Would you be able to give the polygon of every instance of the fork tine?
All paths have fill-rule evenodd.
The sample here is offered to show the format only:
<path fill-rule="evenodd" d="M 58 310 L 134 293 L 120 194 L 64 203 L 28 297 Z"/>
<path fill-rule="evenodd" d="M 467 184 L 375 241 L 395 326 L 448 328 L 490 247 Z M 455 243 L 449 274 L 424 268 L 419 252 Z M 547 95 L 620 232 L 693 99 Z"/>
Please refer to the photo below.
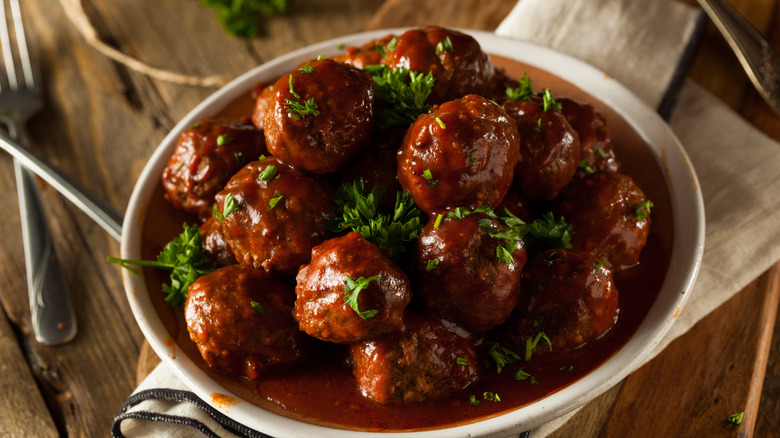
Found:
<path fill-rule="evenodd" d="M 10 4 L 12 17 L 16 36 L 17 47 L 18 47 L 22 71 L 25 81 L 25 86 L 28 88 L 32 88 L 35 86 L 34 71 L 28 49 L 24 29 L 19 0 L 11 0 Z"/>
<path fill-rule="evenodd" d="M 5 71 L 9 88 L 14 91 L 18 86 L 12 48 L 11 47 L 10 34 L 6 17 L 5 0 L 0 8 L 0 46 L 2 47 L 3 55 L 3 61 L 5 65 Z"/>

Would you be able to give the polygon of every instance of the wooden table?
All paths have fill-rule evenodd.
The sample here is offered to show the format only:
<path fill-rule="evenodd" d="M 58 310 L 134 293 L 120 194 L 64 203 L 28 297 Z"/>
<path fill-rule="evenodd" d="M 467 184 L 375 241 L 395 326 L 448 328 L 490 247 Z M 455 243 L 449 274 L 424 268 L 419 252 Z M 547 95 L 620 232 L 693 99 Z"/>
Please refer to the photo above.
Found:
<path fill-rule="evenodd" d="M 44 183 L 41 187 L 68 287 L 76 302 L 79 330 L 76 340 L 60 347 L 39 346 L 31 335 L 20 227 L 11 160 L 0 155 L 0 230 L 0 296 L 3 312 L 0 316 L 0 436 L 105 436 L 120 405 L 136 386 L 137 374 L 148 372 L 148 359 L 136 364 L 145 344 L 125 299 L 119 268 L 104 261 L 107 255 L 118 255 L 119 244 Z M 775 326 L 780 270 L 777 265 L 674 343 L 663 354 L 580 411 L 558 436 L 634 435 L 681 436 L 780 436 L 780 328 Z M 30 122 L 32 148 L 40 155 L 121 209 L 125 207 L 136 179 L 152 151 L 176 122 L 213 90 L 153 80 L 107 58 L 88 45 L 65 15 L 61 3 L 50 0 L 23 0 L 29 44 L 41 62 L 46 90 L 46 109 Z M 295 0 L 295 10 L 269 22 L 264 36 L 247 42 L 225 35 L 211 11 L 190 0 L 83 0 L 84 8 L 103 42 L 154 66 L 200 76 L 219 74 L 232 77 L 286 52 L 328 38 L 372 28 L 430 23 L 493 30 L 513 5 L 515 0 L 423 2 L 412 0 Z M 709 25 L 689 77 L 713 92 L 766 134 L 780 141 L 780 121 L 760 99 L 713 26 Z M 757 29 L 780 50 L 780 0 L 731 0 Z M 742 426 L 726 427 L 726 415 L 745 410 Z"/>

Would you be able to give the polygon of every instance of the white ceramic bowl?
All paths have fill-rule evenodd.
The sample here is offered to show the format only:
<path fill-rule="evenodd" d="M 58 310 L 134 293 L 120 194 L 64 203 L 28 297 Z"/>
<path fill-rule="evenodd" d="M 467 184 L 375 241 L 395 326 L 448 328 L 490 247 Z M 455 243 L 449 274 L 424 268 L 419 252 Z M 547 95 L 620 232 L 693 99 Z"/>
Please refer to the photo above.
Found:
<path fill-rule="evenodd" d="M 690 161 L 678 140 L 657 114 L 626 89 L 602 72 L 578 60 L 545 48 L 483 32 L 467 31 L 478 40 L 484 51 L 539 67 L 585 90 L 613 109 L 635 129 L 650 147 L 652 155 L 665 174 L 671 198 L 674 240 L 670 265 L 658 297 L 636 332 L 625 345 L 601 366 L 566 388 L 512 412 L 470 424 L 445 429 L 381 434 L 396 437 L 432 438 L 436 437 L 507 436 L 536 427 L 578 407 L 601 394 L 624 378 L 644 361 L 667 331 L 686 302 L 698 272 L 704 246 L 704 209 L 698 182 Z M 230 417 L 248 426 L 276 437 L 366 437 L 376 434 L 332 429 L 300 422 L 268 412 L 232 394 L 209 377 L 184 354 L 174 354 L 181 349 L 171 343 L 171 336 L 154 310 L 143 277 L 125 272 L 124 281 L 128 299 L 136 319 L 146 338 L 156 352 L 197 395 Z M 260 66 L 239 77 L 209 97 L 184 117 L 163 141 L 145 167 L 134 189 L 125 217 L 120 256 L 132 259 L 141 257 L 141 227 L 151 195 L 174 148 L 180 133 L 197 122 L 214 115 L 217 110 L 249 92 L 256 82 L 268 82 L 287 73 L 296 66 L 321 54 L 334 55 L 339 44 L 358 45 L 390 33 L 399 34 L 405 29 L 390 29 L 342 37 L 298 50 Z M 235 404 L 213 403 L 210 396 L 214 392 L 235 397 Z"/>

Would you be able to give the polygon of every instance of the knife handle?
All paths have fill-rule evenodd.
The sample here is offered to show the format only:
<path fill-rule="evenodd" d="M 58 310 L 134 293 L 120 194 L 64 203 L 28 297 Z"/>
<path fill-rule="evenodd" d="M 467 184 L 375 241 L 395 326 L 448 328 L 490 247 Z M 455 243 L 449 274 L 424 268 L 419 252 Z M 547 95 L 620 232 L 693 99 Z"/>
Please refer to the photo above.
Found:
<path fill-rule="evenodd" d="M 33 332 L 37 341 L 45 345 L 58 345 L 72 340 L 75 336 L 77 328 L 75 315 L 68 291 L 54 251 L 50 228 L 44 217 L 36 180 L 34 175 L 14 159 L 14 165 L 22 226 L 27 279 Z"/>

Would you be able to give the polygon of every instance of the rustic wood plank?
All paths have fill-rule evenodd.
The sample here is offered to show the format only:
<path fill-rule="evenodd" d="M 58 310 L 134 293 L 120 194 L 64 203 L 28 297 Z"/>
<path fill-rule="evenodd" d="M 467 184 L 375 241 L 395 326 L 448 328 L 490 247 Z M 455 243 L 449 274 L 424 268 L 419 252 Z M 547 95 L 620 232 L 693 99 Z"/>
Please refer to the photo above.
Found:
<path fill-rule="evenodd" d="M 0 410 L 3 414 L 3 419 L 0 423 L 0 436 L 13 436 L 19 431 L 25 430 L 28 436 L 43 437 L 57 437 L 59 434 L 34 379 L 10 325 L 4 315 L 0 311 L 0 357 L 4 358 L 0 366 L 0 388 L 3 388 L 3 395 L 0 399 Z"/>
<path fill-rule="evenodd" d="M 467 0 L 436 2 L 424 2 L 412 0 L 388 0 L 365 26 L 367 30 L 398 27 L 433 25 L 483 30 L 494 30 L 501 22 L 516 4 L 518 0 L 492 0 L 488 3 L 480 0 Z"/>

